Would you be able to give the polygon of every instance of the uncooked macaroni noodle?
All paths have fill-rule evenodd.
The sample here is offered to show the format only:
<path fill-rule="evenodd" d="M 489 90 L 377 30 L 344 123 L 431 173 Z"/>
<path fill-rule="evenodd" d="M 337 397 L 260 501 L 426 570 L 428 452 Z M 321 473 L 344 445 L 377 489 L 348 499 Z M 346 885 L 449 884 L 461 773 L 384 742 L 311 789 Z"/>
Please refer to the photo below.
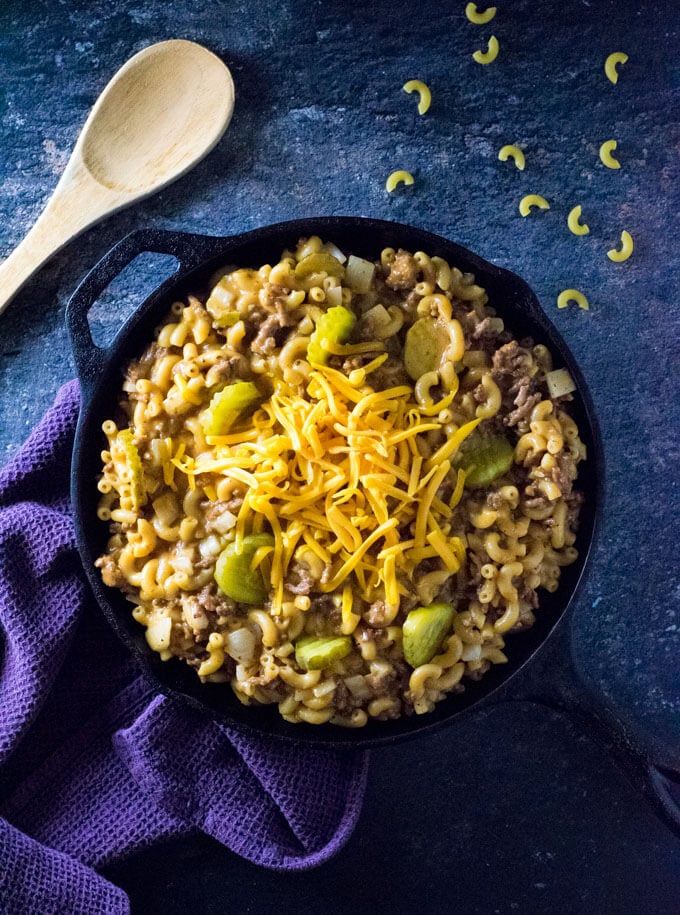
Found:
<path fill-rule="evenodd" d="M 151 649 L 170 663 L 187 663 L 211 689 L 231 688 L 243 704 L 274 704 L 286 721 L 362 728 L 368 721 L 429 712 L 435 703 L 507 660 L 506 637 L 533 625 L 541 591 L 558 589 L 561 568 L 576 560 L 575 538 L 581 496 L 573 486 L 585 449 L 568 408 L 575 385 L 542 344 L 513 338 L 474 277 L 440 257 L 385 248 L 374 263 L 313 237 L 302 239 L 276 263 L 219 271 L 206 291 L 174 303 L 144 353 L 126 367 L 117 413 L 105 422 L 98 517 L 111 531 L 106 551 L 97 561 L 104 583 L 123 591 Z"/>
<path fill-rule="evenodd" d="M 478 10 L 476 4 L 469 2 L 465 8 L 465 14 L 468 20 L 474 24 L 486 24 L 493 19 L 497 11 L 496 7 L 489 7 L 481 11 Z"/>
<path fill-rule="evenodd" d="M 623 52 L 612 52 L 606 59 L 604 66 L 605 73 L 608 79 L 614 84 L 617 84 L 619 75 L 616 66 L 626 64 L 628 60 L 628 55 Z"/>
<path fill-rule="evenodd" d="M 606 253 L 610 260 L 618 263 L 626 261 L 631 255 L 633 253 L 634 245 L 632 237 L 625 229 L 621 234 L 621 249 L 611 249 Z"/>
<path fill-rule="evenodd" d="M 573 301 L 580 308 L 584 310 L 589 310 L 589 304 L 585 295 L 577 289 L 568 289 L 563 291 L 558 295 L 557 302 L 557 307 L 561 309 L 568 307 L 569 303 Z"/>
<path fill-rule="evenodd" d="M 413 175 L 409 172 L 405 170 L 396 170 L 389 175 L 386 181 L 386 189 L 389 193 L 393 191 L 401 184 L 408 186 L 413 185 L 414 181 Z"/>
<path fill-rule="evenodd" d="M 590 230 L 588 225 L 580 222 L 582 213 L 582 209 L 580 205 L 576 205 L 569 213 L 567 219 L 568 227 L 572 233 L 579 236 L 588 234 Z"/>
<path fill-rule="evenodd" d="M 599 152 L 600 159 L 605 166 L 611 169 L 620 169 L 620 163 L 612 154 L 617 148 L 617 140 L 609 140 L 602 143 Z"/>
<path fill-rule="evenodd" d="M 417 92 L 419 96 L 418 111 L 420 115 L 425 114 L 429 108 L 431 103 L 431 93 L 429 88 L 425 83 L 420 80 L 409 80 L 403 85 L 403 90 L 408 93 Z"/>
<path fill-rule="evenodd" d="M 518 170 L 524 170 L 525 166 L 525 156 L 522 150 L 514 145 L 505 145 L 499 150 L 498 159 L 501 161 L 507 161 L 508 158 L 512 158 Z"/>
<path fill-rule="evenodd" d="M 496 37 L 492 35 L 488 41 L 487 50 L 483 52 L 479 50 L 475 51 L 472 55 L 473 59 L 478 63 L 483 65 L 487 65 L 493 62 L 497 58 L 499 50 L 499 43 Z"/>
<path fill-rule="evenodd" d="M 536 208 L 544 210 L 551 208 L 548 202 L 542 195 L 534 194 L 529 194 L 522 198 L 519 204 L 519 211 L 521 216 L 525 217 L 529 215 L 532 208 Z"/>

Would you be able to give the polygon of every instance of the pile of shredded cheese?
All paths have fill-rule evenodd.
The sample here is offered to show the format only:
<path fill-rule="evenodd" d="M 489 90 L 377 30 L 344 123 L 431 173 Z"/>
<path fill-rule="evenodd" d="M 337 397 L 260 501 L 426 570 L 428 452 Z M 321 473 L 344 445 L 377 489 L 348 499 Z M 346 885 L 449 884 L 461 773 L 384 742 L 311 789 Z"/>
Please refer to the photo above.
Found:
<path fill-rule="evenodd" d="M 272 613 L 281 613 L 285 577 L 297 546 L 306 546 L 329 570 L 322 580 L 321 591 L 342 593 L 343 631 L 352 631 L 359 617 L 352 612 L 354 588 L 368 601 L 383 593 L 390 618 L 396 617 L 401 595 L 409 593 L 403 582 L 412 578 L 420 561 L 439 556 L 449 574 L 455 574 L 466 559 L 464 541 L 451 534 L 450 517 L 462 494 L 465 474 L 460 470 L 447 505 L 436 494 L 451 469 L 451 457 L 480 420 L 466 423 L 432 454 L 430 446 L 419 448 L 419 437 L 445 426 L 430 414 L 443 410 L 452 395 L 425 410 L 414 399 L 412 386 L 402 385 L 376 392 L 365 378 L 387 358 L 385 354 L 347 375 L 325 365 L 314 365 L 303 390 L 276 378 L 274 394 L 232 434 L 207 438 L 212 450 L 193 458 L 183 454 L 172 461 L 186 475 L 193 489 L 200 474 L 222 474 L 240 482 L 246 491 L 234 528 L 237 544 L 248 533 L 270 527 L 275 546 L 260 550 L 255 562 L 267 562 L 272 588 Z M 399 528 L 411 532 L 407 539 L 400 539 Z"/>

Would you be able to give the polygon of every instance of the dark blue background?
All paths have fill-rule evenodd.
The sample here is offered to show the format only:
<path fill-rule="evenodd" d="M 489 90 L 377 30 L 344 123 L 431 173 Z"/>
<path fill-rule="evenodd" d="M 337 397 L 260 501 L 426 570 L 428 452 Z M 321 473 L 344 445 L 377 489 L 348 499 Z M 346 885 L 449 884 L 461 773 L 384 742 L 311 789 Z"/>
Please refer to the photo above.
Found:
<path fill-rule="evenodd" d="M 504 2 L 488 27 L 467 23 L 464 0 L 348 3 L 337 0 L 205 0 L 90 2 L 5 0 L 0 11 L 0 256 L 18 244 L 56 184 L 88 109 L 120 63 L 149 43 L 178 36 L 200 41 L 224 59 L 234 74 L 238 102 L 229 132 L 207 160 L 165 192 L 115 216 L 71 244 L 39 272 L 0 319 L 0 459 L 5 462 L 74 370 L 63 325 L 65 303 L 80 278 L 115 241 L 133 228 L 152 225 L 213 234 L 232 234 L 263 224 L 307 215 L 352 214 L 399 220 L 439 233 L 524 276 L 582 365 L 601 420 L 608 469 L 606 517 L 573 618 L 574 653 L 583 676 L 610 707 L 646 739 L 655 739 L 680 760 L 678 497 L 679 384 L 678 317 L 680 6 L 675 2 Z M 349 846 L 330 864 L 308 875 L 273 875 L 246 864 L 209 840 L 171 844 L 109 869 L 108 875 L 127 889 L 139 912 L 300 910 L 391 911 L 672 913 L 680 908 L 680 842 L 658 823 L 598 747 L 553 713 L 528 705 L 468 718 L 435 737 L 375 753 L 365 811 Z M 148 256 L 112 286 L 97 311 L 99 334 L 108 338 L 169 265 Z M 409 78 L 422 78 L 432 87 L 432 108 L 423 118 L 400 86 Z M 586 292 L 592 309 L 556 311 L 556 294 L 572 285 Z M 613 265 L 605 256 L 626 227 L 637 245 L 630 262 Z M 526 150 L 526 171 L 497 161 L 498 148 L 515 141 Z M 521 219 L 518 200 L 530 192 L 546 195 L 552 209 Z M 493 32 L 501 42 L 498 60 L 484 68 L 470 58 Z M 617 49 L 630 56 L 615 87 L 603 75 L 604 58 Z M 387 195 L 384 178 L 396 167 L 413 171 L 415 185 Z M 592 232 L 577 239 L 566 228 L 566 214 L 579 202 Z M 615 138 L 622 169 L 608 171 L 597 158 L 600 143 Z"/>

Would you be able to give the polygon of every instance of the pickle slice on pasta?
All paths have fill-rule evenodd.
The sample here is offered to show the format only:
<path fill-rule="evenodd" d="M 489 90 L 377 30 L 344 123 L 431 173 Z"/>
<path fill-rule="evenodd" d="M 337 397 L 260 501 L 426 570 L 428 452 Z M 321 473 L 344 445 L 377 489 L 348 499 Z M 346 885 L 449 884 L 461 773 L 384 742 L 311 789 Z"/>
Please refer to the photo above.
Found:
<path fill-rule="evenodd" d="M 514 461 L 514 448 L 503 436 L 475 434 L 462 444 L 458 460 L 458 466 L 466 472 L 465 487 L 476 487 L 487 486 L 495 480 L 507 473 Z"/>
<path fill-rule="evenodd" d="M 145 502 L 145 495 L 143 483 L 143 472 L 141 459 L 136 445 L 134 441 L 132 430 L 128 428 L 120 431 L 118 437 L 122 445 L 130 475 L 130 491 L 134 509 L 137 510 Z"/>
<path fill-rule="evenodd" d="M 257 551 L 262 547 L 274 547 L 274 538 L 268 532 L 246 536 L 239 548 L 235 542 L 230 543 L 222 552 L 218 558 L 214 576 L 218 586 L 223 593 L 240 603 L 251 604 L 263 603 L 267 599 L 268 592 L 260 568 L 252 568 L 253 560 Z"/>
<path fill-rule="evenodd" d="M 415 609 L 409 612 L 403 625 L 403 648 L 405 660 L 414 668 L 427 663 L 432 659 L 441 646 L 445 636 L 451 627 L 454 615 L 454 609 L 451 604 L 439 603 Z"/>
<path fill-rule="evenodd" d="M 213 436 L 226 434 L 241 413 L 259 402 L 261 398 L 259 391 L 254 383 L 241 381 L 227 386 L 215 394 L 208 408 L 201 417 L 201 425 L 206 436 Z"/>
<path fill-rule="evenodd" d="M 307 356 L 310 363 L 325 365 L 328 361 L 329 351 L 324 345 L 324 341 L 341 344 L 346 343 L 356 322 L 355 313 L 342 306 L 335 306 L 330 308 L 319 317 L 315 329 L 310 338 L 307 351 Z"/>
<path fill-rule="evenodd" d="M 345 657 L 350 653 L 352 646 L 351 638 L 345 636 L 330 638 L 318 638 L 313 636 L 300 639 L 296 644 L 295 655 L 298 666 L 306 670 L 317 670 L 329 667 L 332 663 Z"/>

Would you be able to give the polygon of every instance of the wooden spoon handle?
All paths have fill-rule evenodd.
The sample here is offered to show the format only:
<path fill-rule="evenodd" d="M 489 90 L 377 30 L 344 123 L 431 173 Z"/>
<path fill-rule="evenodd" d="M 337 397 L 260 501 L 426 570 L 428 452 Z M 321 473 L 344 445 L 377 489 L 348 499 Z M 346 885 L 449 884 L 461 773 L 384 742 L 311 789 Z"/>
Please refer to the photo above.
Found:
<path fill-rule="evenodd" d="M 79 158 L 74 158 L 69 164 L 43 211 L 34 225 L 19 245 L 0 265 L 0 313 L 2 313 L 14 296 L 24 284 L 48 258 L 84 230 L 105 216 L 129 202 L 132 194 L 110 190 L 95 180 Z"/>

